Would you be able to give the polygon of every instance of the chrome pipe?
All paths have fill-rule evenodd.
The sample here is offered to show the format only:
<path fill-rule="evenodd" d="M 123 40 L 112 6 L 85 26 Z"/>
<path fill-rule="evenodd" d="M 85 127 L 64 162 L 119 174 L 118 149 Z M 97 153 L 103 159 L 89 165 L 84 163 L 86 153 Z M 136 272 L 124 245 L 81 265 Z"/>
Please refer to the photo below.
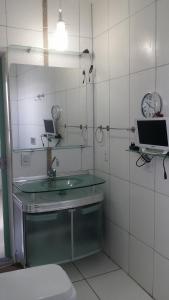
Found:
<path fill-rule="evenodd" d="M 5 123 L 5 127 L 6 133 L 5 131 L 6 141 L 6 149 L 7 169 L 7 175 L 8 193 L 8 197 L 9 217 L 10 239 L 10 243 L 11 255 L 13 259 L 14 260 L 15 260 L 14 241 L 14 227 L 13 210 L 12 189 L 13 172 L 12 161 L 12 146 L 11 125 L 11 118 L 10 105 L 9 84 L 9 76 L 8 67 L 9 69 L 8 61 L 8 57 L 6 52 L 2 57 L 3 84 L 4 102 Z"/>

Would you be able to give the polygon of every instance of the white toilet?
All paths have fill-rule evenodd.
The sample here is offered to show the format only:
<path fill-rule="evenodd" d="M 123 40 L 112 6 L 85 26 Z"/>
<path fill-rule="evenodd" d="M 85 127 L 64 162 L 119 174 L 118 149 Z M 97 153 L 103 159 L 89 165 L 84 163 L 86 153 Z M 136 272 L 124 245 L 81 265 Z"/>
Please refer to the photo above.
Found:
<path fill-rule="evenodd" d="M 61 267 L 57 265 L 52 264 L 50 265 L 41 266 L 0 274 L 0 300 L 77 300 L 76 296 L 76 292 L 69 278 L 65 272 Z"/>

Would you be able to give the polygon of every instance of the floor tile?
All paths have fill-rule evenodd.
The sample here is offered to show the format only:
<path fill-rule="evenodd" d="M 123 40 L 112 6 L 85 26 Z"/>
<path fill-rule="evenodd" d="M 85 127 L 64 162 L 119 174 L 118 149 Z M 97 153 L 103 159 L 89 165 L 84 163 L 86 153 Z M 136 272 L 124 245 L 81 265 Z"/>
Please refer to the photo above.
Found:
<path fill-rule="evenodd" d="M 121 270 L 117 270 L 119 271 L 109 273 L 107 274 L 96 277 L 97 278 L 88 279 L 88 281 L 90 285 L 96 293 L 101 300 L 113 300 L 111 299 L 120 300 L 152 300 L 152 298 L 142 289 L 128 276 Z"/>
<path fill-rule="evenodd" d="M 72 282 L 78 281 L 83 279 L 83 277 L 75 266 L 71 263 L 67 263 L 67 264 L 62 265 L 62 267 L 65 271 L 69 277 Z"/>
<path fill-rule="evenodd" d="M 77 300 L 97 300 L 99 299 L 92 290 L 86 282 L 87 281 L 80 281 L 75 283 L 74 282 L 74 286 L 76 290 L 77 294 Z"/>
<path fill-rule="evenodd" d="M 79 270 L 83 275 L 85 278 L 89 278 L 98 275 L 113 271 L 119 269 L 119 267 L 112 262 L 105 254 L 101 253 L 89 257 L 76 262 L 75 263 L 75 264 Z"/>

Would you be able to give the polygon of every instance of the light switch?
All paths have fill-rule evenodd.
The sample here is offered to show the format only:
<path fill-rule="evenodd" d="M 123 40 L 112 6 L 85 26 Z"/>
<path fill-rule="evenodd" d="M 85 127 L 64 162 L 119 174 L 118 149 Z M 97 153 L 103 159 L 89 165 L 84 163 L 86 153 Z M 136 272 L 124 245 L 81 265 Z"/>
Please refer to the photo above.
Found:
<path fill-rule="evenodd" d="M 31 145 L 36 145 L 36 138 L 32 137 L 30 139 Z"/>

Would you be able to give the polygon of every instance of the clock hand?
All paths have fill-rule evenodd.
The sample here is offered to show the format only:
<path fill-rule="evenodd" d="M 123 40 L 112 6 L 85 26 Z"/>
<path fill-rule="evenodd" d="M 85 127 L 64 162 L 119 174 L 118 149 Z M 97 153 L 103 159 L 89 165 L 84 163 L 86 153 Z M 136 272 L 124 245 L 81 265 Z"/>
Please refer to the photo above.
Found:
<path fill-rule="evenodd" d="M 152 106 L 147 102 L 144 103 L 146 104 L 151 108 L 155 110 L 155 107 Z"/>

